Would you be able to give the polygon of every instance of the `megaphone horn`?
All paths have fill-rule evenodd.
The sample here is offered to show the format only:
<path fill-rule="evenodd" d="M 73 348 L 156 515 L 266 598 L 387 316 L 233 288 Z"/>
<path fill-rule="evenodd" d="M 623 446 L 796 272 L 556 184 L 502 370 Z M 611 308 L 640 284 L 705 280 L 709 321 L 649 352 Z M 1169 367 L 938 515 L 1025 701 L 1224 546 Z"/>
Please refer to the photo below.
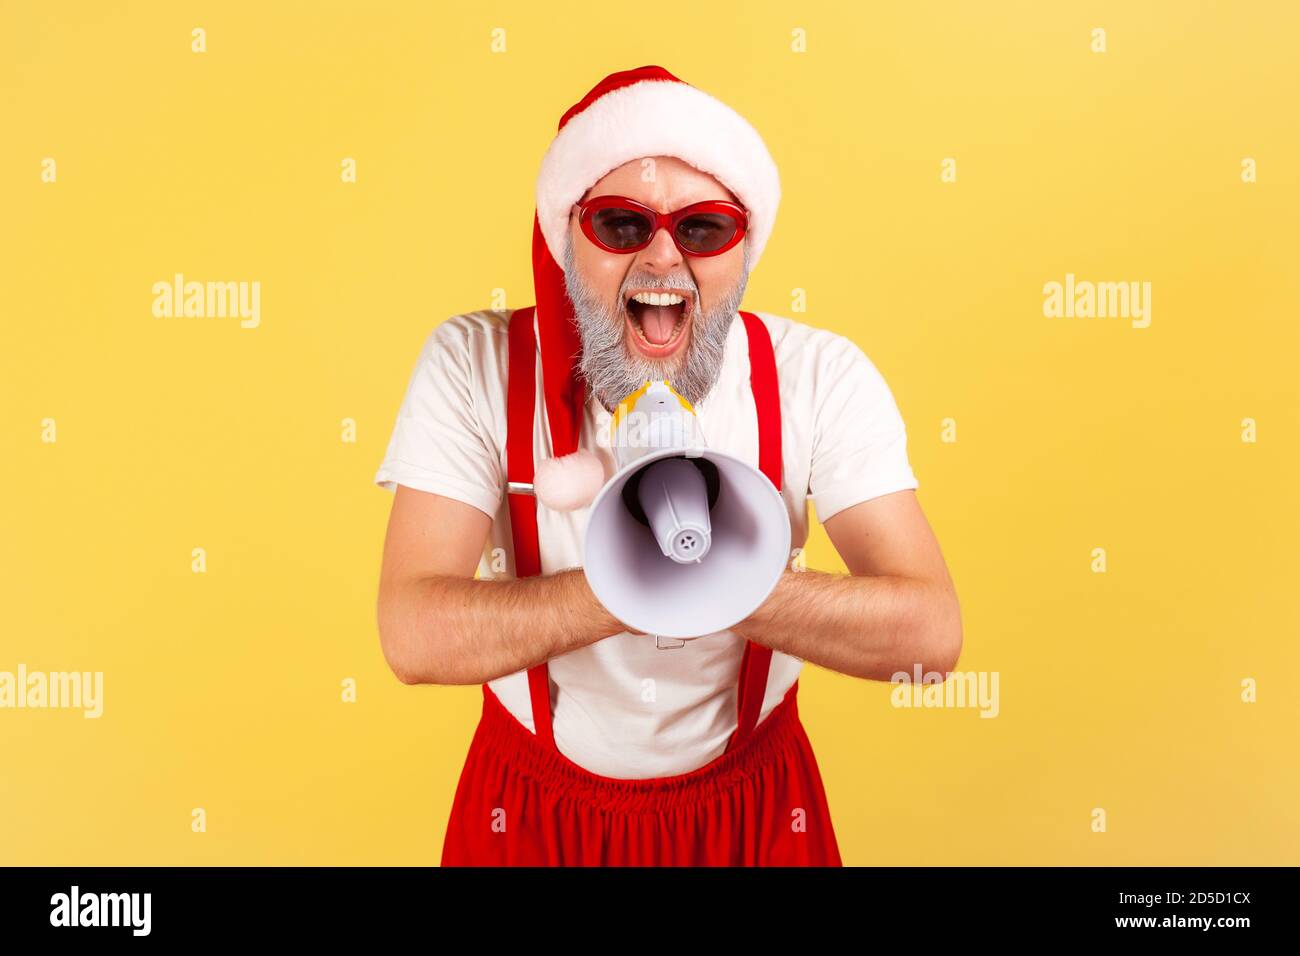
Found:
<path fill-rule="evenodd" d="M 692 408 L 666 381 L 648 383 L 621 403 L 611 422 L 611 444 L 619 467 L 592 501 L 585 541 L 584 571 L 595 595 L 613 615 L 633 629 L 663 637 L 690 638 L 727 630 L 756 610 L 772 591 L 786 566 L 792 534 L 784 500 L 766 476 L 739 458 L 704 446 Z"/>

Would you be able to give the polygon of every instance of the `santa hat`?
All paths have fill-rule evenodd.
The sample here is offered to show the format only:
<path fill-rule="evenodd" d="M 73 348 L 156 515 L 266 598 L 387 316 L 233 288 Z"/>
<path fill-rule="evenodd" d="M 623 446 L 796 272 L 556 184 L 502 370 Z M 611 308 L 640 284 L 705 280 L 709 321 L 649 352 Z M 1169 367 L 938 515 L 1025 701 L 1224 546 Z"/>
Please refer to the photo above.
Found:
<path fill-rule="evenodd" d="M 749 216 L 745 239 L 751 268 L 757 263 L 770 234 L 781 195 L 777 168 L 761 137 L 747 121 L 729 107 L 656 65 L 608 75 L 562 116 L 556 136 L 544 156 L 537 182 L 533 246 L 533 267 L 545 403 L 555 458 L 573 454 L 577 449 L 585 401 L 584 386 L 579 377 L 581 343 L 561 268 L 572 206 L 601 178 L 624 163 L 644 157 L 673 156 L 714 177 L 736 197 Z M 535 484 L 558 484 L 545 473 L 540 462 Z M 590 462 L 580 467 L 590 473 Z"/>

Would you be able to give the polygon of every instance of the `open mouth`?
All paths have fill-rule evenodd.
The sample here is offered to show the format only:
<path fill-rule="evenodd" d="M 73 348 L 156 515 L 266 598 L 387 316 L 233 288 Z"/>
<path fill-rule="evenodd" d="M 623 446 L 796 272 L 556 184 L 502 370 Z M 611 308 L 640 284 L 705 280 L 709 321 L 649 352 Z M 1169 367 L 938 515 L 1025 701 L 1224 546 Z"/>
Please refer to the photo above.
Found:
<path fill-rule="evenodd" d="M 629 325 L 634 333 L 633 344 L 641 353 L 654 357 L 661 357 L 675 351 L 684 339 L 694 306 L 694 293 L 688 290 L 631 291 L 625 302 Z"/>

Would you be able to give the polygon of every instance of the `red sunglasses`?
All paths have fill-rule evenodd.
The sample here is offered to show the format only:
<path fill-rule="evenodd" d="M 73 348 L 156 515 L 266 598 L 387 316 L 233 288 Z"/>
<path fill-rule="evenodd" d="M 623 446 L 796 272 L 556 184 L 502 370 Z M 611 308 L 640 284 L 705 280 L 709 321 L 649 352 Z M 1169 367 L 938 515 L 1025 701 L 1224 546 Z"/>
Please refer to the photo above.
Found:
<path fill-rule="evenodd" d="M 648 247 L 659 229 L 667 227 L 680 252 L 699 257 L 716 256 L 732 248 L 744 237 L 747 227 L 747 213 L 738 205 L 724 200 L 713 200 L 694 203 L 671 213 L 661 213 L 637 201 L 625 197 L 605 195 L 578 203 L 580 226 L 589 240 L 606 251 L 623 254 L 634 253 Z"/>

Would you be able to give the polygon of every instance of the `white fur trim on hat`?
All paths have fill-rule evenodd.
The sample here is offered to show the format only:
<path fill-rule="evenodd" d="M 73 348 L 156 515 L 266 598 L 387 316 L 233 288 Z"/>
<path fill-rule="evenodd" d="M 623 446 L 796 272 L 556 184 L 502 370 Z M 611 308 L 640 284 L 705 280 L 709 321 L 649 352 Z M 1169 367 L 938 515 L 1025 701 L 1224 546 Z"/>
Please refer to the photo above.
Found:
<path fill-rule="evenodd" d="M 571 119 L 557 135 L 543 158 L 535 192 L 539 224 L 554 261 L 563 268 L 565 239 L 571 208 L 588 189 L 612 170 L 638 157 L 674 156 L 717 179 L 733 193 L 748 212 L 749 226 L 746 236 L 751 268 L 756 264 L 771 233 L 780 198 L 780 183 L 776 165 L 757 131 L 739 114 L 707 93 L 681 82 L 648 79 L 605 94 Z"/>

